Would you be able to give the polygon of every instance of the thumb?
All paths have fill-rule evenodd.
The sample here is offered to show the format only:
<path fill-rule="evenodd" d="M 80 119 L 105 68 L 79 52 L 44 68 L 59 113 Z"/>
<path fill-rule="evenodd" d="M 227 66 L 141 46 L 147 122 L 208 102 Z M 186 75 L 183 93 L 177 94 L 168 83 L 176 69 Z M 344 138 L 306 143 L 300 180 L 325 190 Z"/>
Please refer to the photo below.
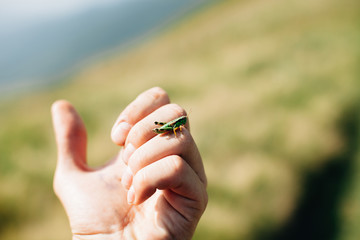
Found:
<path fill-rule="evenodd" d="M 59 100 L 53 104 L 51 109 L 54 129 L 58 152 L 58 159 L 57 166 L 66 170 L 78 170 L 86 168 L 86 130 L 84 125 L 80 117 L 72 105 L 68 102 L 64 100 Z"/>

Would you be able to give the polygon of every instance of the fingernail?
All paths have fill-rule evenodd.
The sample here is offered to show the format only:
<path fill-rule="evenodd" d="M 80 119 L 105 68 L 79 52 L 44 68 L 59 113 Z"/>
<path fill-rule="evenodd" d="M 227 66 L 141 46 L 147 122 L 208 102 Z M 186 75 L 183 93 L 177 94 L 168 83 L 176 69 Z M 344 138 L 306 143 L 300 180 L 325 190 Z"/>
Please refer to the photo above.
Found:
<path fill-rule="evenodd" d="M 125 164 L 129 164 L 128 163 L 130 157 L 136 149 L 135 148 L 130 142 L 125 148 L 124 152 L 123 153 L 123 160 Z"/>
<path fill-rule="evenodd" d="M 129 132 L 131 128 L 131 125 L 126 122 L 121 122 L 114 128 L 111 134 L 112 140 L 117 143 L 119 144 L 123 144 L 125 141 L 126 137 Z"/>
<path fill-rule="evenodd" d="M 135 200 L 135 191 L 133 186 L 131 186 L 127 194 L 127 198 L 128 204 L 133 204 Z"/>
<path fill-rule="evenodd" d="M 133 174 L 130 168 L 131 167 L 127 167 L 122 177 L 121 182 L 124 187 L 124 188 L 129 189 L 132 183 Z"/>

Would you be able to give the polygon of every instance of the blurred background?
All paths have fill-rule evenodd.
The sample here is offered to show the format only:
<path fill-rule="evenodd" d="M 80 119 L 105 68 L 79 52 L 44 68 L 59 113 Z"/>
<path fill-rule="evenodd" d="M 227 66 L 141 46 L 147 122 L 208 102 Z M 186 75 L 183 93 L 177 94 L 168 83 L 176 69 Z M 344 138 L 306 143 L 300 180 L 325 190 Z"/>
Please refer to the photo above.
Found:
<path fill-rule="evenodd" d="M 51 2 L 42 0 L 1 0 L 0 5 L 0 240 L 23 239 L 32 240 L 71 239 L 70 230 L 64 210 L 52 191 L 52 180 L 56 159 L 56 151 L 50 116 L 50 105 L 58 98 L 66 99 L 73 103 L 85 121 L 89 138 L 88 147 L 89 165 L 96 166 L 103 163 L 119 150 L 110 140 L 110 130 L 118 114 L 141 92 L 153 86 L 160 86 L 168 92 L 172 101 L 191 111 L 190 120 L 194 137 L 202 154 L 209 182 L 209 205 L 199 224 L 194 239 L 249 239 L 258 240 L 307 239 L 351 240 L 360 237 L 360 162 L 359 122 L 360 101 L 359 96 L 360 67 L 360 2 L 355 0 L 334 0 L 302 1 L 288 0 L 166 1 L 156 0 L 144 1 L 88 0 Z"/>

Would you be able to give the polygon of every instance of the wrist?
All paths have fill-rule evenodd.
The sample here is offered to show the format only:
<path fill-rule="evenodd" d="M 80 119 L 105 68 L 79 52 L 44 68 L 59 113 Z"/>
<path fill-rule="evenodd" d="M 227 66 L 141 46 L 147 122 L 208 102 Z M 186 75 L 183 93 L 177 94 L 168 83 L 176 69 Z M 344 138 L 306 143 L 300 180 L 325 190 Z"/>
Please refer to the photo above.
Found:
<path fill-rule="evenodd" d="M 109 233 L 107 234 L 95 234 L 87 235 L 77 234 L 73 234 L 72 240 L 119 240 L 126 239 L 118 233 Z"/>

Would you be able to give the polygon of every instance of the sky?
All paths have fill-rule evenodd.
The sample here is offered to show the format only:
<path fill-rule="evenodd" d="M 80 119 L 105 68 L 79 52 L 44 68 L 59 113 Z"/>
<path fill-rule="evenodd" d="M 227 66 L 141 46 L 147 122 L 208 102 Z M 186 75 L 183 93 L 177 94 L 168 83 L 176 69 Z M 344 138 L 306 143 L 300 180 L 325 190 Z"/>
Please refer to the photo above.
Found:
<path fill-rule="evenodd" d="M 119 50 L 120 46 L 138 41 L 157 29 L 181 16 L 209 0 L 84 0 L 0 0 L 0 93 L 12 89 L 50 82 L 76 71 L 76 67 L 80 66 L 84 63 L 113 49 Z"/>
<path fill-rule="evenodd" d="M 120 1 L 127 1 L 125 0 L 0 0 L 0 22 L 3 26 L 7 21 L 11 21 L 14 25 L 14 23 L 20 23 L 28 21 L 44 20 L 45 19 L 60 17 L 78 12 L 91 7 L 105 5 Z"/>

